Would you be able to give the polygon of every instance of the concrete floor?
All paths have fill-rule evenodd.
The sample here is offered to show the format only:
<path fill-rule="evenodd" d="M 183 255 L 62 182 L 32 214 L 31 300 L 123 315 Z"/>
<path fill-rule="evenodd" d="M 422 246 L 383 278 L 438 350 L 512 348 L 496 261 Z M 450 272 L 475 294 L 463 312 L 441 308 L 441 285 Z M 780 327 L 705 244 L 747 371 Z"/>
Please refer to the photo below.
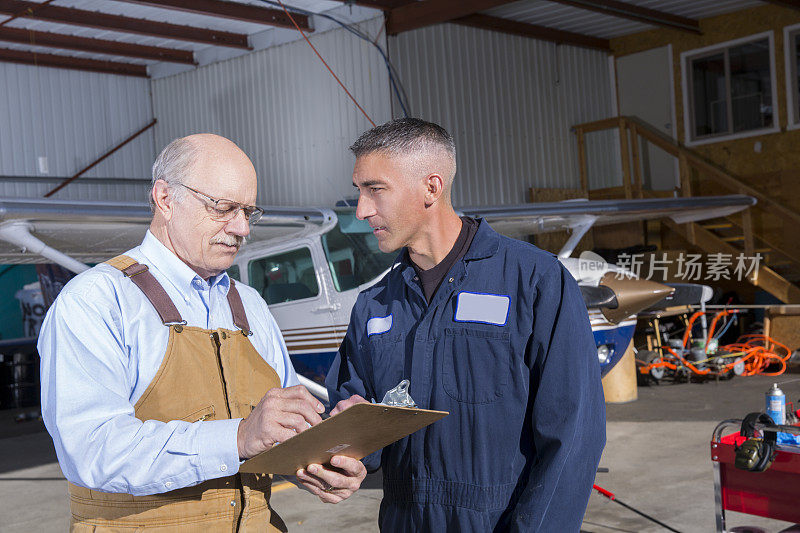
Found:
<path fill-rule="evenodd" d="M 708 445 L 714 426 L 725 418 L 737 418 L 762 408 L 764 393 L 775 378 L 752 377 L 717 383 L 666 385 L 639 389 L 639 400 L 628 404 L 608 406 L 608 441 L 601 463 L 610 472 L 598 474 L 596 482 L 616 494 L 619 499 L 683 532 L 705 532 L 714 530 L 712 471 Z M 67 530 L 68 518 L 65 482 L 57 464 L 51 442 L 39 421 L 15 423 L 11 411 L 0 412 L 0 532 L 58 532 Z M 327 505 L 294 486 L 277 485 L 272 504 L 293 532 L 317 531 L 359 533 L 377 531 L 376 520 L 381 495 L 380 478 L 378 474 L 369 477 L 361 490 L 349 500 L 336 506 Z M 656 532 L 665 530 L 615 503 L 593 493 L 581 529 L 587 533 Z M 777 532 L 790 524 L 728 512 L 729 527 L 748 525 L 760 527 L 769 532 Z M 782 386 L 791 402 L 800 398 L 800 379 L 788 374 L 776 380 L 782 382 L 797 379 Z"/>

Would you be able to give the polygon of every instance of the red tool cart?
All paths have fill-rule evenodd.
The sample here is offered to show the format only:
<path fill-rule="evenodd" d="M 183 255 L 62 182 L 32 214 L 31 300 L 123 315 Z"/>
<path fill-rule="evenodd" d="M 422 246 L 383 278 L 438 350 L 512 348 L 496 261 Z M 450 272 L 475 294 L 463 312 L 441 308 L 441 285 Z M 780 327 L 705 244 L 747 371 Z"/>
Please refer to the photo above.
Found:
<path fill-rule="evenodd" d="M 800 447 L 775 445 L 775 460 L 764 472 L 756 472 L 739 469 L 734 466 L 736 450 L 747 439 L 740 434 L 743 420 L 739 419 L 730 419 L 722 422 L 715 428 L 711 443 L 711 457 L 714 469 L 715 489 L 716 532 L 726 533 L 725 511 L 727 510 L 796 523 L 800 522 Z M 755 429 L 760 431 L 766 428 L 794 434 L 800 434 L 800 428 L 792 426 L 781 426 L 756 424 Z M 726 431 L 736 427 L 735 431 L 723 435 Z"/>

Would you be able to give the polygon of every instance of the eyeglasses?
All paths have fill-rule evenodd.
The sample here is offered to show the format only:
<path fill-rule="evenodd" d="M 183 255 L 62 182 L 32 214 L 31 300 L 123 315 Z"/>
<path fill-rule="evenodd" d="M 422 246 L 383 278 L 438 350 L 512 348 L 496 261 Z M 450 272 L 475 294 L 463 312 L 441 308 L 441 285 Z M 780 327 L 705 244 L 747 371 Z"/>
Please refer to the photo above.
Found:
<path fill-rule="evenodd" d="M 253 225 L 261 218 L 264 213 L 263 209 L 256 206 L 249 206 L 231 200 L 215 198 L 183 184 L 178 184 L 198 195 L 207 201 L 205 205 L 212 219 L 223 222 L 229 221 L 236 217 L 240 209 L 241 210 L 249 224 Z"/>

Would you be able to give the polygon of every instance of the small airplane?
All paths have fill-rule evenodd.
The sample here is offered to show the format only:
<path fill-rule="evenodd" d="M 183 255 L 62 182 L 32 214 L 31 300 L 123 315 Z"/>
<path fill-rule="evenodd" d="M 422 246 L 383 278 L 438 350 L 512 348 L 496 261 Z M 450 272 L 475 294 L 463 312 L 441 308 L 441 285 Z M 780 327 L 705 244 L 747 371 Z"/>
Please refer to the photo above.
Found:
<path fill-rule="evenodd" d="M 352 307 L 359 292 L 377 282 L 393 266 L 397 254 L 382 253 L 368 223 L 357 219 L 354 208 L 346 203 L 334 209 L 314 208 L 265 207 L 265 214 L 253 228 L 228 274 L 260 291 L 282 331 L 289 353 L 304 385 L 325 400 L 328 395 L 322 383 L 345 334 Z M 633 335 L 637 312 L 670 298 L 674 305 L 696 304 L 709 299 L 708 291 L 669 286 L 637 278 L 629 272 L 594 257 L 569 257 L 590 227 L 668 217 L 678 224 L 729 215 L 755 204 L 755 198 L 741 195 L 710 197 L 556 202 L 495 207 L 467 207 L 459 210 L 462 215 L 485 218 L 495 230 L 513 237 L 571 229 L 572 235 L 557 256 L 578 282 L 587 306 L 603 375 L 621 359 Z M 147 203 L 68 201 L 0 198 L 0 263 L 54 263 L 78 273 L 140 244 L 152 215 Z"/>

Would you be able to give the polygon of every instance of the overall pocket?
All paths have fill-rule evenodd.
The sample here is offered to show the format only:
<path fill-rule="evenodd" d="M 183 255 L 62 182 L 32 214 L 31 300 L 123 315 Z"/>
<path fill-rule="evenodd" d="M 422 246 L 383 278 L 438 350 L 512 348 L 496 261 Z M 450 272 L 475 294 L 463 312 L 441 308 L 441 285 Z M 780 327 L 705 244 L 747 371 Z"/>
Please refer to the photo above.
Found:
<path fill-rule="evenodd" d="M 369 356 L 367 360 L 368 371 L 372 378 L 372 384 L 376 390 L 368 391 L 374 395 L 375 401 L 380 402 L 387 391 L 397 385 L 403 378 L 403 372 L 405 357 L 405 348 L 401 341 L 403 337 L 402 333 L 385 333 L 371 335 L 366 342 Z"/>
<path fill-rule="evenodd" d="M 200 409 L 194 410 L 189 414 L 179 419 L 181 420 L 193 423 L 201 421 L 210 420 L 208 419 L 214 420 L 215 410 L 213 405 L 209 405 Z"/>
<path fill-rule="evenodd" d="M 444 389 L 449 396 L 460 402 L 474 404 L 484 404 L 493 402 L 502 397 L 510 376 L 511 369 L 510 338 L 508 332 L 480 330 L 464 328 L 446 328 L 445 333 L 442 372 Z"/>

